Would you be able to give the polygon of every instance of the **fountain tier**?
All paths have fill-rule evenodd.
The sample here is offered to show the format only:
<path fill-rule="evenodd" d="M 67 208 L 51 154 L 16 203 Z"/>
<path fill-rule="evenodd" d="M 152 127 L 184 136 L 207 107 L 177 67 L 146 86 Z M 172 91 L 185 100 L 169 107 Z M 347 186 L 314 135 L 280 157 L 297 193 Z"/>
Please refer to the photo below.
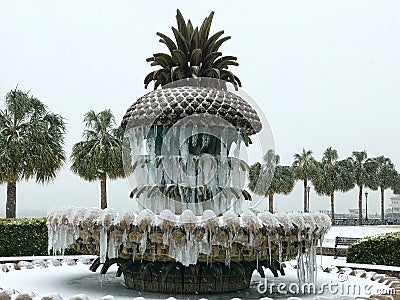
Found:
<path fill-rule="evenodd" d="M 205 211 L 202 216 L 196 216 L 190 211 L 185 211 L 180 215 L 174 215 L 171 211 L 165 210 L 159 215 L 154 215 L 149 209 L 137 213 L 131 210 L 120 213 L 110 209 L 61 208 L 51 211 L 48 216 L 49 240 L 49 251 L 62 253 L 68 246 L 83 253 L 100 255 L 97 264 L 104 264 L 102 271 L 104 274 L 112 263 L 120 264 L 119 274 L 124 273 L 126 285 L 130 288 L 169 292 L 219 292 L 247 288 L 252 272 L 256 270 L 263 274 L 262 266 L 270 269 L 276 277 L 281 270 L 280 262 L 287 259 L 298 258 L 299 279 L 303 281 L 314 281 L 315 272 L 314 268 L 316 248 L 331 224 L 329 217 L 323 214 L 300 214 L 296 213 L 284 215 L 265 213 L 256 215 L 249 213 L 238 217 L 229 211 L 218 218 L 212 210 Z M 203 270 L 202 277 L 198 277 L 197 281 L 205 280 L 204 284 L 198 286 L 196 291 L 187 278 L 177 287 L 166 284 L 173 278 L 179 281 L 184 277 L 175 278 L 176 273 L 183 274 L 195 274 Z M 224 276 L 241 278 L 235 284 L 225 285 Z M 155 268 L 163 274 L 163 280 L 159 278 L 155 281 Z"/>

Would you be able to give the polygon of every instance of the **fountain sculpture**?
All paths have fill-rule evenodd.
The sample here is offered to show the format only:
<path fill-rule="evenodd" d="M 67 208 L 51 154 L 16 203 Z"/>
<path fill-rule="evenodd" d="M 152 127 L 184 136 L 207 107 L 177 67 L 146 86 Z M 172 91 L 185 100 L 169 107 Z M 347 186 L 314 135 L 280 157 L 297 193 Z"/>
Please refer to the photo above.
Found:
<path fill-rule="evenodd" d="M 93 266 L 94 271 L 101 263 L 103 274 L 113 262 L 120 265 L 117 276 L 123 273 L 127 287 L 139 290 L 190 293 L 224 292 L 248 288 L 253 271 L 257 270 L 263 275 L 263 267 L 269 268 L 275 276 L 284 271 L 279 264 L 285 259 L 298 257 L 299 280 L 313 280 L 315 273 L 315 258 L 317 243 L 330 227 L 330 218 L 321 214 L 272 214 L 265 212 L 257 214 L 242 211 L 242 202 L 251 198 L 244 188 L 247 164 L 239 158 L 240 144 L 248 141 L 248 135 L 259 131 L 261 127 L 257 114 L 243 99 L 227 90 L 204 87 L 183 86 L 157 90 L 138 99 L 126 113 L 122 123 L 129 138 L 133 172 L 138 181 L 130 196 L 136 198 L 141 207 L 140 211 L 128 210 L 119 213 L 111 209 L 62 208 L 53 210 L 48 216 L 49 236 L 49 248 L 56 252 L 61 252 L 69 246 L 82 253 L 98 254 L 99 258 Z M 193 102 L 208 103 L 207 108 L 192 106 Z M 233 142 L 235 144 L 232 157 L 227 156 Z"/>
<path fill-rule="evenodd" d="M 250 136 L 260 132 L 262 125 L 256 111 L 243 99 L 226 88 L 226 83 L 203 78 L 192 80 L 182 80 L 153 91 L 139 98 L 127 111 L 121 124 L 125 131 L 125 141 L 127 152 L 126 172 L 135 178 L 136 185 L 133 189 L 130 196 L 138 202 L 139 208 L 118 212 L 112 209 L 58 208 L 48 213 L 49 250 L 59 254 L 69 247 L 83 253 L 100 255 L 90 268 L 94 271 L 102 264 L 101 273 L 105 273 L 111 264 L 119 264 L 117 276 L 123 274 L 126 286 L 137 290 L 182 293 L 212 293 L 234 291 L 248 288 L 253 271 L 257 270 L 263 277 L 267 268 L 276 276 L 285 274 L 281 264 L 286 259 L 297 258 L 299 281 L 314 281 L 316 272 L 316 247 L 331 225 L 329 217 L 322 214 L 272 214 L 266 211 L 258 214 L 241 209 L 243 202 L 252 200 L 245 188 L 248 165 L 240 156 L 241 149 L 251 143 Z"/>

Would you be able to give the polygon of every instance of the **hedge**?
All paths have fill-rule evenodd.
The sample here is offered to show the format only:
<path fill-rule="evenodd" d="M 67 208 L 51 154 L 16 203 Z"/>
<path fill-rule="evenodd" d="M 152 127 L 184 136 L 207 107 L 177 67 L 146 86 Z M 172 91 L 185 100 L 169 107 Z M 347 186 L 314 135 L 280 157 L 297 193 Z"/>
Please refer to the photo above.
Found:
<path fill-rule="evenodd" d="M 389 233 L 372 237 L 365 238 L 351 245 L 347 250 L 346 257 L 347 255 L 347 262 L 352 263 L 374 264 L 379 265 L 400 266 L 400 232 L 393 233 Z"/>
<path fill-rule="evenodd" d="M 16 219 L 0 219 L 0 257 L 27 256 L 33 256 L 48 255 L 48 232 L 45 218 L 18 218 Z M 68 250 L 65 254 L 76 254 L 76 251 Z"/>

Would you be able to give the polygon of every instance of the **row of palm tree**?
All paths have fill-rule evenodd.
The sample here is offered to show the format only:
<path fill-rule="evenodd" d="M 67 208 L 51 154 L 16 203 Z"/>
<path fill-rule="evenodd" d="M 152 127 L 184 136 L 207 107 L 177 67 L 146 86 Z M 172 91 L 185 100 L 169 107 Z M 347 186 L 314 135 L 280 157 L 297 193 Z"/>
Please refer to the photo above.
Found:
<path fill-rule="evenodd" d="M 7 183 L 6 217 L 16 217 L 16 183 L 21 180 L 35 179 L 40 183 L 48 182 L 55 178 L 66 158 L 63 148 L 65 132 L 65 122 L 61 116 L 48 111 L 46 106 L 36 98 L 16 88 L 6 95 L 6 108 L 0 111 L 0 184 Z M 383 157 L 368 159 L 365 151 L 354 152 L 350 158 L 338 161 L 337 151 L 328 147 L 321 162 L 316 162 L 309 150 L 295 155 L 293 166 L 279 166 L 279 156 L 272 152 L 267 153 L 264 163 L 258 163 L 252 166 L 250 174 L 250 189 L 261 195 L 268 195 L 270 203 L 270 210 L 273 210 L 273 194 L 278 193 L 289 194 L 293 188 L 295 180 L 302 180 L 304 188 L 304 211 L 308 211 L 306 186 L 310 180 L 319 194 L 331 196 L 332 218 L 334 211 L 334 192 L 339 191 L 346 191 L 357 185 L 359 189 L 359 216 L 360 222 L 362 217 L 362 191 L 364 186 L 374 189 L 380 188 L 382 200 L 382 219 L 384 215 L 384 192 L 388 187 L 400 191 L 398 176 L 390 159 Z M 148 74 L 144 79 L 145 88 L 154 81 L 154 89 L 184 78 L 208 77 L 224 80 L 233 84 L 236 88 L 241 86 L 240 79 L 229 70 L 229 66 L 238 66 L 237 58 L 233 56 L 223 56 L 219 49 L 223 43 L 231 38 L 222 31 L 209 35 L 214 13 L 205 18 L 201 26 L 194 27 L 190 20 L 185 20 L 179 10 L 176 11 L 177 28 L 172 28 L 175 41 L 164 34 L 157 33 L 161 42 L 167 46 L 169 53 L 156 53 L 146 60 L 159 69 Z M 106 178 L 115 178 L 124 176 L 122 169 L 122 151 L 121 130 L 117 128 L 111 111 L 107 110 L 99 113 L 91 111 L 86 114 L 84 120 L 87 128 L 84 133 L 84 140 L 74 145 L 71 157 L 72 164 L 71 170 L 86 180 L 100 180 L 101 192 L 101 208 L 107 207 L 106 188 Z"/>
<path fill-rule="evenodd" d="M 66 159 L 64 148 L 64 138 L 66 130 L 66 125 L 64 120 L 60 115 L 50 112 L 40 100 L 16 88 L 7 94 L 5 100 L 5 109 L 0 110 L 0 184 L 6 184 L 7 193 L 6 206 L 6 218 L 16 218 L 17 190 L 17 181 L 34 179 L 39 183 L 44 183 L 54 180 Z M 124 177 L 122 162 L 122 130 L 116 126 L 114 116 L 110 110 L 105 110 L 98 113 L 91 111 L 85 114 L 84 119 L 87 128 L 83 133 L 84 140 L 77 143 L 73 146 L 71 158 L 72 163 L 71 170 L 87 181 L 100 180 L 101 190 L 101 208 L 107 208 L 106 187 L 106 178 L 112 178 Z"/>
<path fill-rule="evenodd" d="M 307 188 L 310 181 L 312 183 L 318 195 L 326 196 L 330 197 L 331 214 L 332 222 L 334 222 L 335 214 L 335 191 L 346 192 L 357 186 L 359 190 L 358 197 L 358 223 L 362 224 L 362 201 L 363 189 L 366 187 L 373 190 L 380 190 L 381 198 L 381 221 L 384 222 L 385 216 L 384 194 L 386 189 L 392 189 L 395 193 L 399 193 L 400 189 L 400 176 L 390 158 L 383 156 L 368 158 L 366 151 L 353 151 L 351 156 L 344 159 L 340 160 L 336 149 L 329 147 L 324 151 L 321 161 L 317 161 L 313 156 L 312 151 L 303 149 L 301 153 L 295 154 L 292 166 L 281 166 L 279 163 L 279 156 L 273 150 L 269 150 L 264 157 L 263 163 L 257 162 L 250 167 L 249 178 L 249 187 L 255 194 L 263 196 L 268 196 L 269 202 L 269 211 L 273 213 L 273 198 L 274 194 L 288 194 L 293 190 L 296 180 L 302 181 L 304 190 L 304 212 L 308 212 L 308 201 Z"/>
<path fill-rule="evenodd" d="M 274 194 L 288 194 L 293 190 L 296 180 L 302 181 L 304 190 L 304 211 L 308 212 L 308 202 L 307 187 L 310 181 L 318 194 L 330 197 L 332 219 L 334 222 L 335 202 L 335 191 L 346 192 L 357 186 L 359 190 L 358 197 L 359 223 L 362 219 L 362 203 L 363 189 L 366 187 L 373 190 L 380 189 L 381 199 L 381 220 L 384 221 L 384 194 L 386 189 L 391 189 L 396 193 L 400 193 L 400 176 L 391 160 L 383 156 L 368 158 L 366 151 L 354 151 L 350 157 L 340 160 L 336 149 L 330 147 L 325 150 L 321 161 L 316 161 L 310 150 L 295 154 L 292 166 L 280 166 L 280 158 L 273 150 L 267 151 L 262 164 L 258 162 L 251 166 L 249 176 L 249 188 L 258 195 L 269 196 L 269 210 L 273 212 L 273 202 Z M 66 123 L 61 116 L 48 111 L 47 107 L 38 99 L 16 88 L 6 95 L 6 108 L 0 112 L 0 184 L 7 183 L 6 218 L 16 217 L 16 186 L 18 181 L 34 179 L 39 183 L 45 183 L 55 179 L 66 158 L 63 148 Z M 71 170 L 84 179 L 89 181 L 100 180 L 101 209 L 107 208 L 106 180 L 125 177 L 122 162 L 122 130 L 117 126 L 111 110 L 105 110 L 98 113 L 91 111 L 85 114 L 84 119 L 86 129 L 83 134 L 84 139 L 73 146 L 71 157 Z"/>

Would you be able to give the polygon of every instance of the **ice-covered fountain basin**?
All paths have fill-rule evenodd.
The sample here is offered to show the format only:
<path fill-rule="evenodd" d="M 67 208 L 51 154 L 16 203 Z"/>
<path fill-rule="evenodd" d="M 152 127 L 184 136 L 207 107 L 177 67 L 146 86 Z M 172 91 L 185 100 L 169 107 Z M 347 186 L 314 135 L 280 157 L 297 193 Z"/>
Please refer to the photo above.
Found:
<path fill-rule="evenodd" d="M 83 208 L 64 207 L 55 209 L 49 212 L 47 221 L 49 233 L 49 251 L 61 252 L 70 246 L 80 252 L 100 255 L 101 261 L 114 258 L 172 261 L 180 262 L 184 265 L 196 264 L 198 262 L 219 261 L 224 263 L 275 259 L 280 261 L 285 258 L 292 258 L 303 252 L 308 248 L 315 248 L 331 226 L 331 222 L 328 216 L 323 214 L 301 214 L 295 213 L 282 215 L 265 212 L 257 215 L 250 212 L 239 217 L 229 211 L 220 216 L 216 216 L 214 212 L 210 210 L 205 211 L 202 216 L 196 216 L 189 210 L 184 211 L 181 215 L 176 215 L 165 209 L 159 216 L 147 209 L 137 212 L 130 210 L 119 212 L 111 209 Z"/>

